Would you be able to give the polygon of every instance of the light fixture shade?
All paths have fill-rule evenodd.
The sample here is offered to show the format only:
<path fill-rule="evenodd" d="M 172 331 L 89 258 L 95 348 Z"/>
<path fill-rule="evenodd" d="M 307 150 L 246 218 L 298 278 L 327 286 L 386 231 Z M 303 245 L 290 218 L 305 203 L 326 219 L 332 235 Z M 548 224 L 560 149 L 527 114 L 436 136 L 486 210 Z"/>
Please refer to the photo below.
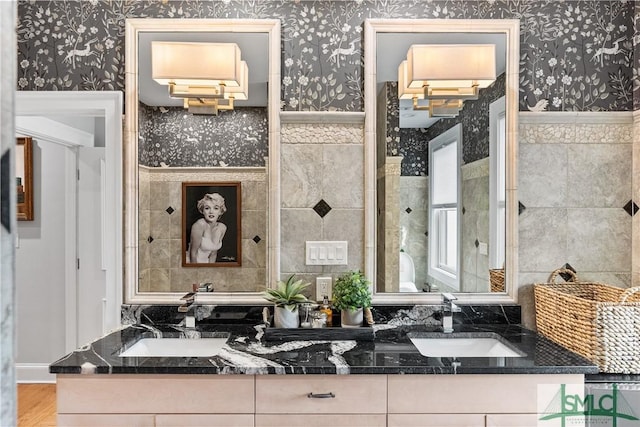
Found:
<path fill-rule="evenodd" d="M 241 61 L 241 73 L 239 83 L 240 83 L 237 87 L 233 87 L 225 86 L 224 94 L 224 98 L 227 99 L 233 98 L 236 100 L 248 100 L 248 66 L 245 61 Z"/>
<path fill-rule="evenodd" d="M 453 45 L 413 45 L 408 49 L 406 71 L 407 87 L 412 90 L 428 86 L 433 89 L 444 88 L 448 89 L 455 88 L 470 88 L 474 86 L 484 88 L 491 84 L 496 78 L 495 58 L 495 45 L 489 44 L 457 44 Z"/>
<path fill-rule="evenodd" d="M 398 98 L 401 99 L 414 99 L 412 98 L 423 99 L 424 97 L 424 92 L 422 86 L 418 88 L 410 88 L 408 84 L 408 61 L 406 60 L 400 63 L 398 70 Z"/>
<path fill-rule="evenodd" d="M 162 41 L 152 41 L 152 78 L 160 84 L 167 85 L 171 84 L 183 86 L 214 86 L 223 85 L 227 88 L 233 88 L 241 86 L 243 73 L 247 74 L 242 64 L 240 50 L 237 44 L 233 43 L 166 42 Z"/>

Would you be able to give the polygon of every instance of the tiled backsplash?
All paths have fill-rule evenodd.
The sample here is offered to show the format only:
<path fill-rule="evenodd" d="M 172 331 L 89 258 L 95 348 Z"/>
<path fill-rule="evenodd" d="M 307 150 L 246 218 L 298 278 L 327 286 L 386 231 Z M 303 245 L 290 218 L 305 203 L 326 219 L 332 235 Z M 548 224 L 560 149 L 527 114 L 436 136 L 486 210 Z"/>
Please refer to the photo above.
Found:
<path fill-rule="evenodd" d="M 522 306 L 524 325 L 535 326 L 532 284 L 547 281 L 549 274 L 567 262 L 577 269 L 579 278 L 585 280 L 601 280 L 614 285 L 626 287 L 631 285 L 631 251 L 632 217 L 623 209 L 631 197 L 633 127 L 631 113 L 521 113 L 518 171 L 518 197 L 523 209 L 519 218 L 519 302 Z M 340 239 L 349 241 L 350 268 L 362 268 L 362 259 L 353 259 L 352 255 L 361 256 L 363 211 L 360 203 L 362 164 L 356 129 L 362 130 L 362 125 L 335 125 L 324 123 L 298 125 L 283 123 L 283 205 L 282 256 L 282 276 L 294 273 L 311 282 L 320 274 L 331 274 L 348 268 L 304 266 L 304 240 Z M 354 142 L 347 145 L 355 150 L 351 154 L 342 152 L 342 169 L 330 169 L 336 178 L 330 188 L 319 178 L 327 175 L 327 164 L 319 165 L 319 159 L 334 158 L 343 147 L 335 141 L 350 141 Z M 332 211 L 322 218 L 311 209 L 322 198 L 333 208 L 333 200 L 350 200 L 352 204 Z M 301 193 L 301 198 L 287 198 L 294 192 Z"/>
<path fill-rule="evenodd" d="M 640 206 L 640 112 L 634 112 L 633 129 L 633 147 L 632 190 L 632 201 L 631 205 L 634 206 L 634 212 L 639 212 L 635 206 Z M 635 286 L 640 286 L 640 215 L 634 214 L 632 221 L 632 284 Z"/>
<path fill-rule="evenodd" d="M 236 291 L 261 291 L 266 284 L 267 212 L 267 195 L 266 173 L 264 168 L 149 168 L 141 166 L 139 170 L 139 292 L 189 292 L 193 283 L 215 282 L 215 292 Z M 242 267 L 209 267 L 185 268 L 181 266 L 182 258 L 182 182 L 224 182 L 241 181 L 241 223 Z"/>
<path fill-rule="evenodd" d="M 520 113 L 518 200 L 522 205 L 519 217 L 519 259 L 520 281 L 519 303 L 523 306 L 523 323 L 531 328 L 534 324 L 534 304 L 531 283 L 546 282 L 551 271 L 568 263 L 577 270 L 579 280 L 603 282 L 624 288 L 631 285 L 632 258 L 632 228 L 638 229 L 638 215 L 632 217 L 623 207 L 632 199 L 632 175 L 637 174 L 638 150 L 636 149 L 636 171 L 633 170 L 633 126 L 631 113 L 568 113 Z"/>
<path fill-rule="evenodd" d="M 524 326 L 535 327 L 532 283 L 546 282 L 551 271 L 567 263 L 577 269 L 580 280 L 598 280 L 624 287 L 631 286 L 632 258 L 632 221 L 638 221 L 623 208 L 632 199 L 633 127 L 631 113 L 521 113 L 518 172 L 521 213 L 519 217 L 519 300 Z M 363 268 L 363 126 L 361 122 L 339 123 L 318 120 L 315 124 L 284 122 L 282 128 L 282 181 L 281 278 L 294 273 L 300 278 L 313 283 L 318 275 L 329 275 L 335 278 L 342 270 Z M 304 242 L 308 240 L 347 240 L 349 245 L 349 264 L 345 266 L 306 266 L 304 260 Z M 164 267 L 167 290 L 184 290 L 187 284 L 171 279 L 172 269 Z M 483 165 L 473 163 L 469 176 L 482 180 Z M 256 261 L 262 274 L 254 283 L 264 283 L 264 259 Z M 258 194 L 266 194 L 266 182 L 258 180 L 261 190 L 256 189 Z M 179 289 L 172 289 L 170 283 L 175 283 Z M 253 237 L 253 232 L 242 235 Z M 252 253 L 243 247 L 243 253 Z M 170 190 L 168 194 L 180 194 Z M 257 245 L 251 239 L 249 245 Z"/>
<path fill-rule="evenodd" d="M 363 183 L 364 169 L 363 146 L 364 132 L 361 117 L 357 123 L 287 123 L 283 116 L 281 139 L 281 277 L 285 278 L 294 273 L 299 278 L 315 284 L 315 276 L 342 272 L 348 269 L 361 269 L 364 263 L 363 256 L 363 212 L 364 200 Z M 338 240 L 348 242 L 348 265 L 334 266 L 305 266 L 305 241 Z M 325 208 L 319 209 L 318 202 Z"/>

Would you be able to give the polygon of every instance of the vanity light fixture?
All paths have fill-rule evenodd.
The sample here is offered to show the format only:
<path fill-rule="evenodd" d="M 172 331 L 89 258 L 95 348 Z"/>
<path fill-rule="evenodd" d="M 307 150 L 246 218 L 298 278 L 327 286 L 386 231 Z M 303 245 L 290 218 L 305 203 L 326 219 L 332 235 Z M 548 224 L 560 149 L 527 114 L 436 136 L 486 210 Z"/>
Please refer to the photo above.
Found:
<path fill-rule="evenodd" d="M 401 62 L 398 71 L 398 95 L 400 99 L 413 99 L 414 110 L 428 110 L 431 117 L 455 117 L 462 107 L 464 100 L 473 100 L 478 99 L 479 89 L 488 87 L 496 79 L 495 54 L 495 44 L 480 44 L 430 45 L 423 44 L 410 46 L 406 60 Z M 429 99 L 429 105 L 420 105 L 419 99 Z"/>
<path fill-rule="evenodd" d="M 241 53 L 237 44 L 233 43 L 168 42 L 162 41 L 152 41 L 152 77 L 157 83 L 168 86 L 169 95 L 174 98 L 184 98 L 184 109 L 194 114 L 210 114 L 217 115 L 220 110 L 232 110 L 234 106 L 234 100 L 248 100 L 248 67 L 245 61 L 241 61 Z"/>

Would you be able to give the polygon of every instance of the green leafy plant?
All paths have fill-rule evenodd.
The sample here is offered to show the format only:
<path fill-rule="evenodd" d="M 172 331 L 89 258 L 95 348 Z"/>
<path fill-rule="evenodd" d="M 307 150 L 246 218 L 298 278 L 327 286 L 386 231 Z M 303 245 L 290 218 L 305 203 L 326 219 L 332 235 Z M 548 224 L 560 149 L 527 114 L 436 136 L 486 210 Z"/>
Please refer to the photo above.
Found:
<path fill-rule="evenodd" d="M 294 281 L 295 275 L 291 275 L 286 282 L 279 281 L 275 289 L 268 289 L 261 295 L 268 301 L 274 303 L 276 307 L 283 307 L 290 311 L 295 311 L 300 304 L 305 303 L 309 301 L 302 291 L 308 287 L 311 283 L 305 283 L 301 280 Z"/>
<path fill-rule="evenodd" d="M 370 283 L 360 271 L 349 271 L 338 277 L 333 287 L 333 297 L 332 301 L 334 306 L 339 310 L 365 308 L 370 307 L 371 303 L 371 296 Z"/>

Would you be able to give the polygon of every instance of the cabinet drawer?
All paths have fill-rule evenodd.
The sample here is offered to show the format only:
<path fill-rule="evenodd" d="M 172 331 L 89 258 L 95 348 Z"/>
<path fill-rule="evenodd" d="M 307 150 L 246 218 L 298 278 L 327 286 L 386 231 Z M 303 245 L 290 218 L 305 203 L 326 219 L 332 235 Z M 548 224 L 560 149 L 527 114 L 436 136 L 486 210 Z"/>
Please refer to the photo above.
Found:
<path fill-rule="evenodd" d="M 96 427 L 155 427 L 154 415 L 122 414 L 59 414 L 57 417 L 57 427 L 85 427 L 89 426 Z"/>
<path fill-rule="evenodd" d="M 540 426 L 539 415 L 533 414 L 491 414 L 486 416 L 486 427 L 536 427 Z"/>
<path fill-rule="evenodd" d="M 483 427 L 485 423 L 485 416 L 482 414 L 390 414 L 388 417 L 388 427 Z"/>
<path fill-rule="evenodd" d="M 199 414 L 195 415 L 191 414 L 186 414 L 182 415 L 176 414 L 168 415 L 157 415 L 155 421 L 155 427 L 200 427 L 204 426 L 211 427 L 254 427 L 254 414 L 215 414 Z"/>
<path fill-rule="evenodd" d="M 295 415 L 273 414 L 258 414 L 256 417 L 256 427 L 281 427 L 285 426 L 290 427 L 357 427 L 361 426 L 374 427 L 386 427 L 386 416 L 381 414 L 375 415 L 321 414 L 323 415 L 309 414 Z"/>
<path fill-rule="evenodd" d="M 257 376 L 256 381 L 256 413 L 266 414 L 382 414 L 386 413 L 387 401 L 387 375 L 304 375 L 288 376 Z M 308 398 L 309 392 L 315 395 L 332 393 L 336 397 L 322 398 Z"/>
<path fill-rule="evenodd" d="M 458 413 L 476 414 L 493 413 L 536 413 L 541 385 L 568 384 L 583 384 L 583 375 L 501 375 L 390 375 L 388 380 L 389 402 L 388 410 L 390 414 L 429 414 Z M 559 388 L 552 388 L 554 394 Z"/>
<path fill-rule="evenodd" d="M 59 413 L 69 414 L 76 413 L 94 413 L 98 414 L 121 413 L 153 414 L 174 413 L 224 413 L 228 414 L 247 413 L 254 413 L 254 377 L 241 375 L 233 376 L 219 375 L 93 375 L 57 375 L 57 409 Z"/>

